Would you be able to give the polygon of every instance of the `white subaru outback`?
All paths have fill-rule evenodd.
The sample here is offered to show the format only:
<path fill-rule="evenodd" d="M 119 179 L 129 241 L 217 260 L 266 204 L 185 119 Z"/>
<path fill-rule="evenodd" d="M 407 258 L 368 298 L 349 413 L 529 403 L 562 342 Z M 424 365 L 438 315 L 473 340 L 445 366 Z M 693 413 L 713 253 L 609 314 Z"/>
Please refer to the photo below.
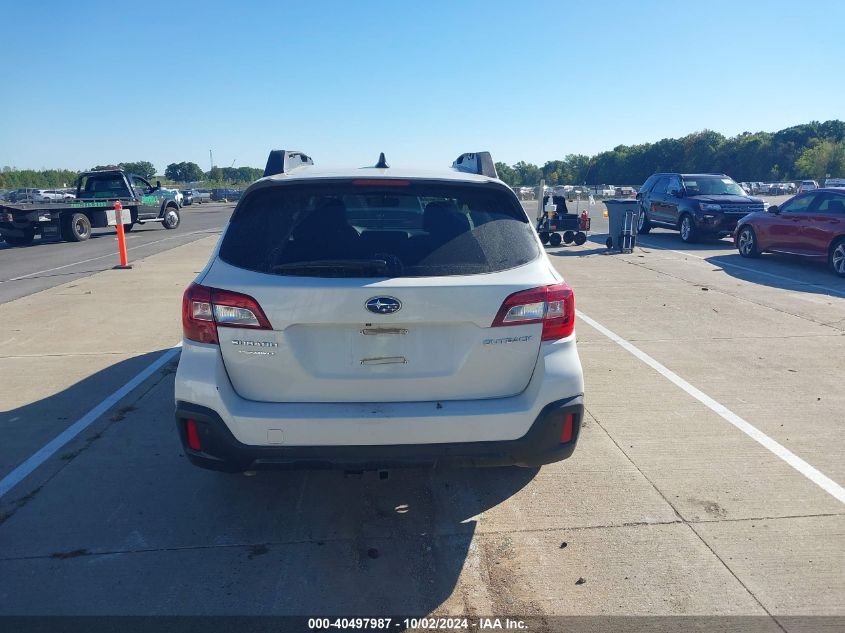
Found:
<path fill-rule="evenodd" d="M 340 468 L 358 470 L 434 464 L 538 466 L 570 457 L 577 441 L 583 413 L 583 376 L 574 333 L 574 294 L 553 267 L 514 192 L 498 178 L 489 152 L 463 154 L 448 170 L 425 172 L 389 168 L 382 155 L 376 167 L 320 172 L 302 152 L 275 150 L 270 155 L 264 177 L 247 188 L 207 265 L 183 296 L 184 341 L 175 384 L 177 428 L 187 456 L 196 466 L 232 472 L 261 468 Z"/>

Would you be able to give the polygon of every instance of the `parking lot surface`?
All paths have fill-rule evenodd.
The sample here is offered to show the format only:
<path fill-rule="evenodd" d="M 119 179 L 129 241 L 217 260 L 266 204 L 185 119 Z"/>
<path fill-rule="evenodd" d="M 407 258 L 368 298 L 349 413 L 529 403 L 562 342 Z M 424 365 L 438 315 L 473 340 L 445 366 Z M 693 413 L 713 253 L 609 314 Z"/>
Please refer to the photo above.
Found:
<path fill-rule="evenodd" d="M 197 240 L 144 258 L 132 271 L 99 271 L 0 305 L 0 365 L 4 383 L 0 404 L 0 614 L 68 614 L 525 615 L 755 616 L 755 631 L 814 630 L 798 616 L 845 616 L 845 438 L 841 423 L 845 402 L 845 284 L 823 266 L 769 255 L 753 261 L 740 258 L 728 239 L 687 246 L 673 232 L 654 230 L 632 254 L 605 254 L 601 205 L 593 207 L 594 233 L 584 245 L 548 249 L 553 262 L 576 292 L 578 343 L 585 374 L 587 415 L 574 457 L 543 468 L 396 470 L 383 480 L 374 473 L 299 472 L 228 475 L 195 469 L 182 454 L 173 423 L 173 377 L 180 338 L 180 293 L 205 263 L 217 237 L 197 234 Z M 53 452 L 40 450 L 56 437 L 65 437 Z M 147 377 L 131 380 L 158 360 Z M 68 333 L 66 322 L 87 324 Z"/>

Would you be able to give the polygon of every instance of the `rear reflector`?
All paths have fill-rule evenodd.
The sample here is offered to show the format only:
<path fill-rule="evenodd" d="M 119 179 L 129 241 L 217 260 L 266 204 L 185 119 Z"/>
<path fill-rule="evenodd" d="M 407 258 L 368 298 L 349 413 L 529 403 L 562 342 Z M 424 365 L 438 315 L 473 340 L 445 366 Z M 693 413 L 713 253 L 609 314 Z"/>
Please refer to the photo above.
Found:
<path fill-rule="evenodd" d="M 196 423 L 192 418 L 185 421 L 186 427 L 187 440 L 189 448 L 196 451 L 201 451 L 201 444 Z"/>
<path fill-rule="evenodd" d="M 269 330 L 273 328 L 257 301 L 249 296 L 229 291 L 212 288 L 193 283 L 185 292 L 183 298 L 183 334 L 185 338 L 196 342 L 218 344 L 217 327 L 230 327 Z"/>
<path fill-rule="evenodd" d="M 574 414 L 568 413 L 565 417 L 561 430 L 560 441 L 561 444 L 569 443 L 572 439 L 573 435 L 574 418 Z"/>
<path fill-rule="evenodd" d="M 564 283 L 517 292 L 507 297 L 504 301 L 491 327 L 497 327 L 538 323 L 543 323 L 541 341 L 556 340 L 570 336 L 574 330 L 575 317 L 574 296 L 572 289 Z"/>

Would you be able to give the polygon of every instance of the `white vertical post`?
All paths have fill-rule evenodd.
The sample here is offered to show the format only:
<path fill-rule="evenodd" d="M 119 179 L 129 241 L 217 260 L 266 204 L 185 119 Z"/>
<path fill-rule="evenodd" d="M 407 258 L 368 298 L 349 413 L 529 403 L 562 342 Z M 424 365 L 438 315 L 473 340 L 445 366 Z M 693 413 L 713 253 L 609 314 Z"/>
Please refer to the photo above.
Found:
<path fill-rule="evenodd" d="M 544 217 L 545 211 L 543 202 L 545 186 L 545 180 L 541 179 L 539 183 L 537 198 L 538 202 L 538 219 Z"/>

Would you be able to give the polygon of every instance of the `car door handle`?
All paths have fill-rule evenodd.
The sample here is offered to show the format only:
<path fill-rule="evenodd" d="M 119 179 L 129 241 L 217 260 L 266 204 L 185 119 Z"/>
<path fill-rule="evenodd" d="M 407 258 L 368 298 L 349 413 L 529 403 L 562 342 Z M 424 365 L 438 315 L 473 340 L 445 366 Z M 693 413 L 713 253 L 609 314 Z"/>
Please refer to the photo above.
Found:
<path fill-rule="evenodd" d="M 832 219 L 828 221 L 830 222 L 828 223 L 833 224 L 839 224 L 840 222 L 840 220 L 838 219 Z"/>

